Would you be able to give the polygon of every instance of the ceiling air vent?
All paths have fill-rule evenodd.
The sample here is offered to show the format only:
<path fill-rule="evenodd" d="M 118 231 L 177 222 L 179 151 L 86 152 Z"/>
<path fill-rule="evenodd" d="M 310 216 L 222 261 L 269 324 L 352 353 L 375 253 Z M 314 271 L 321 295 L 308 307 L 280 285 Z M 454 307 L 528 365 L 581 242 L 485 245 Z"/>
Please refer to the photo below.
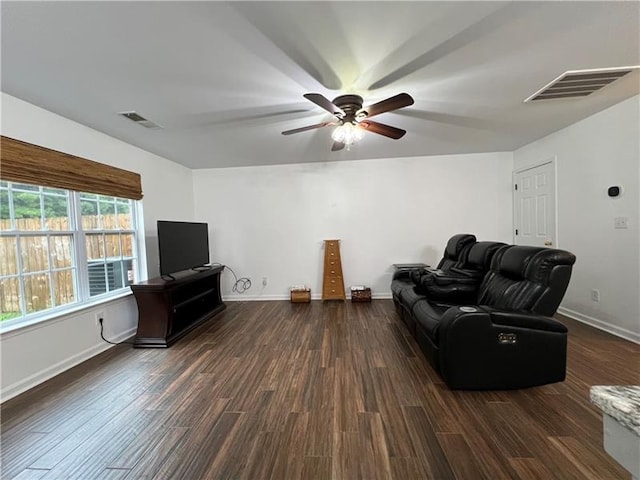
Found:
<path fill-rule="evenodd" d="M 119 112 L 119 114 L 132 121 L 138 124 L 147 128 L 154 129 L 158 129 L 162 127 L 149 120 L 143 117 L 133 110 L 128 112 Z"/>
<path fill-rule="evenodd" d="M 606 69 L 599 69 L 567 71 L 523 101 L 525 102 L 550 99 L 556 99 L 582 97 L 589 95 L 640 67 L 638 66 L 631 66 Z"/>

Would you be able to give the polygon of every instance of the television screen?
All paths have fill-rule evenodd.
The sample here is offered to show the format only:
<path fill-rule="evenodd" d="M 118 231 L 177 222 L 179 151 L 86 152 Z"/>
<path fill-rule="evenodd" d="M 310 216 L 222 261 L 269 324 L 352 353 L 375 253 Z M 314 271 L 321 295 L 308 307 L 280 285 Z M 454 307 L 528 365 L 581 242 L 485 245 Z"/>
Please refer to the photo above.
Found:
<path fill-rule="evenodd" d="M 161 276 L 205 265 L 209 263 L 208 223 L 164 221 L 157 221 L 160 267 Z"/>

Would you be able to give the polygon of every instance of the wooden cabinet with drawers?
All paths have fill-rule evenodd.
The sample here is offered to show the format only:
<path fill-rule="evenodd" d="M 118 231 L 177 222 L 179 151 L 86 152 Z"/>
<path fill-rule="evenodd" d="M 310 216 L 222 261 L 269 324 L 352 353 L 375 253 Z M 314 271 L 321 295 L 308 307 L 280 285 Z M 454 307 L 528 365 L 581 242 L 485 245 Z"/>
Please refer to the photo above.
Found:
<path fill-rule="evenodd" d="M 331 239 L 329 240 L 324 240 L 324 268 L 323 281 L 322 300 L 346 300 L 343 278 L 339 245 L 340 241 L 337 239 Z"/>

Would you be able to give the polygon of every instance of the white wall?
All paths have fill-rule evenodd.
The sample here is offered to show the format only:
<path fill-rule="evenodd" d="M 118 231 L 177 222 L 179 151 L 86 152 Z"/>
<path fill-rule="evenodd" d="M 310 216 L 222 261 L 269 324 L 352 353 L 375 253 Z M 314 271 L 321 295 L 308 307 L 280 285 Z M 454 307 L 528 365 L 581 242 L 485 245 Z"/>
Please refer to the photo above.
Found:
<path fill-rule="evenodd" d="M 340 238 L 345 287 L 363 283 L 371 287 L 374 297 L 390 297 L 390 283 L 393 263 L 422 261 L 433 265 L 441 258 L 446 242 L 451 235 L 462 232 L 474 233 L 481 240 L 511 241 L 512 219 L 511 180 L 513 165 L 511 152 L 482 154 L 441 156 L 256 167 L 196 170 L 194 176 L 195 216 L 210 223 L 212 260 L 230 266 L 238 276 L 250 277 L 254 286 L 242 295 L 231 293 L 232 277 L 228 271 L 223 274 L 223 292 L 225 299 L 271 299 L 288 298 L 289 286 L 304 283 L 311 287 L 313 298 L 320 298 L 322 284 L 323 239 Z M 264 275 L 268 280 L 267 287 L 261 286 Z"/>
<path fill-rule="evenodd" d="M 558 246 L 574 253 L 577 258 L 570 285 L 561 307 L 560 312 L 634 341 L 640 342 L 640 239 L 639 235 L 640 203 L 638 191 L 640 184 L 640 97 L 636 96 L 564 129 L 528 145 L 514 152 L 514 165 L 517 169 L 557 155 L 558 189 Z M 607 196 L 607 188 L 612 185 L 623 185 L 624 195 L 614 199 Z M 614 217 L 629 217 L 628 229 L 614 229 Z M 591 289 L 600 289 L 600 302 L 592 302 Z"/>
<path fill-rule="evenodd" d="M 156 227 L 156 219 L 193 219 L 193 195 L 191 170 L 13 97 L 3 93 L 1 99 L 2 121 L 0 130 L 3 135 L 140 173 L 142 177 L 144 227 L 147 238 L 147 261 L 150 277 L 158 274 Z M 4 334 L 0 339 L 1 379 L 1 398 L 5 400 L 110 347 L 100 339 L 94 316 L 97 310 L 105 312 L 105 334 L 115 339 L 122 339 L 134 333 L 137 325 L 137 310 L 133 296 L 129 296 L 58 318 L 28 328 Z"/>

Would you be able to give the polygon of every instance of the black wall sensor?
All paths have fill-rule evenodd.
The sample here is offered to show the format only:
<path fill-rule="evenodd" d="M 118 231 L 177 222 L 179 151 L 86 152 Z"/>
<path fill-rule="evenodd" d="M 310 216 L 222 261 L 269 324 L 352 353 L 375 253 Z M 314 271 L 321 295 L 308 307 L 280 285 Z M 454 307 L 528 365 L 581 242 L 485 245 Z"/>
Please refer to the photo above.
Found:
<path fill-rule="evenodd" d="M 620 196 L 622 193 L 622 187 L 618 186 L 610 186 L 607 192 L 609 197 L 615 198 L 616 197 Z"/>

